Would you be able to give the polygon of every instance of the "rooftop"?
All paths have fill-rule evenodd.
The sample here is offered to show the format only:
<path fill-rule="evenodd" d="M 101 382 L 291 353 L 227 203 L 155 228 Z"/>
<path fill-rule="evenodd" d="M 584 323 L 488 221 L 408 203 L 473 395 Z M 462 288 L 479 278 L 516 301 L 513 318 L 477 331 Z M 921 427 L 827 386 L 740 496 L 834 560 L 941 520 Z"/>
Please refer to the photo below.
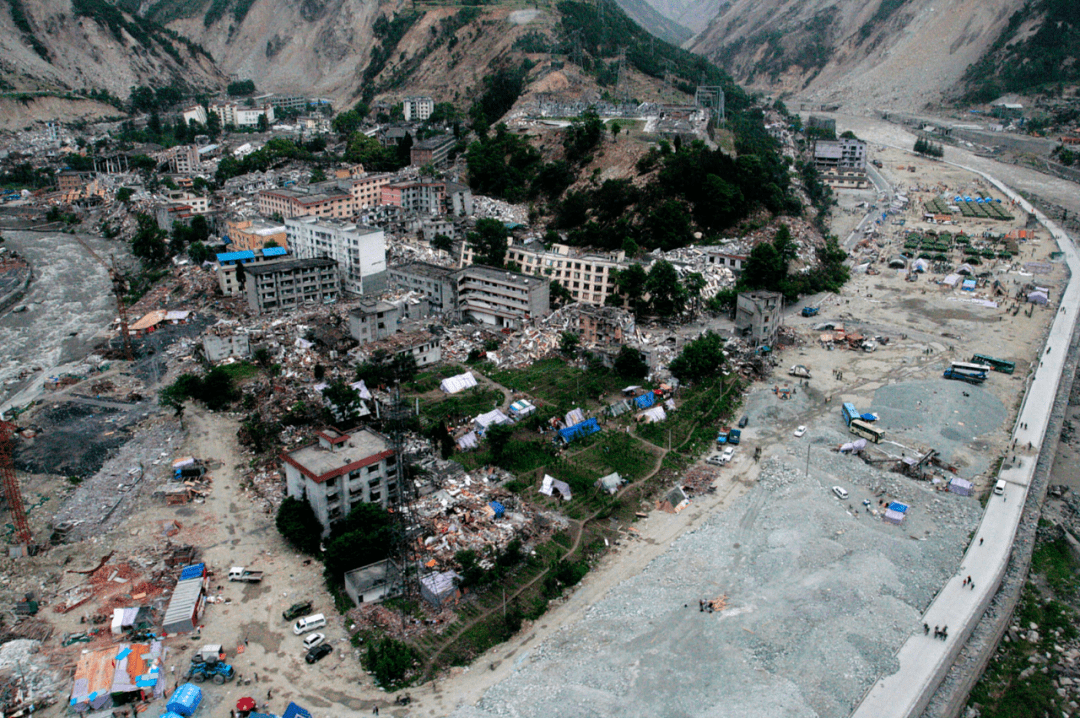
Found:
<path fill-rule="evenodd" d="M 245 265 L 245 273 L 252 275 L 258 275 L 292 271 L 298 269 L 322 267 L 336 267 L 337 261 L 324 257 L 297 259 L 259 264 Z"/>
<path fill-rule="evenodd" d="M 459 276 L 464 277 L 479 277 L 493 281 L 507 282 L 529 286 L 540 284 L 543 280 L 539 278 L 507 270 L 484 266 L 475 264 L 458 271 Z"/>
<path fill-rule="evenodd" d="M 412 262 L 407 264 L 397 265 L 390 268 L 391 271 L 395 271 L 422 276 L 435 279 L 448 279 L 456 270 L 452 268 L 445 267 L 424 262 Z"/>
<path fill-rule="evenodd" d="M 336 444 L 332 451 L 316 443 L 303 447 L 292 452 L 282 454 L 282 459 L 300 470 L 303 474 L 317 483 L 321 483 L 336 476 L 345 474 L 358 468 L 381 461 L 393 454 L 388 443 L 383 437 L 368 429 L 361 429 L 344 435 L 348 439 Z"/>
<path fill-rule="evenodd" d="M 385 312 L 392 311 L 397 308 L 397 305 L 383 300 L 362 300 L 357 308 L 351 310 L 350 314 L 356 316 L 361 316 L 368 315 L 380 312 Z"/>
<path fill-rule="evenodd" d="M 384 230 L 338 219 L 309 215 L 286 219 L 286 225 L 288 226 L 300 224 L 309 225 L 330 229 L 337 231 L 349 232 L 360 235 L 382 232 Z"/>

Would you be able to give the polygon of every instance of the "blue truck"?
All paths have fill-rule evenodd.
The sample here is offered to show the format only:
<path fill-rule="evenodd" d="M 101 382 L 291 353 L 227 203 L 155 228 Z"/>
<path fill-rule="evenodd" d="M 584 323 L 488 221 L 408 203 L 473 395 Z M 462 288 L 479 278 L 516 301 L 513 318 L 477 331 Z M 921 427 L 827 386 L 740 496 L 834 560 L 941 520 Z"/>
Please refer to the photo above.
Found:
<path fill-rule="evenodd" d="M 741 430 L 737 429 L 732 429 L 728 432 L 728 436 L 727 440 L 729 444 L 734 445 L 738 445 L 741 440 Z"/>
<path fill-rule="evenodd" d="M 820 307 L 812 307 L 806 306 L 801 311 L 801 315 L 804 317 L 812 317 L 817 316 L 820 310 Z"/>

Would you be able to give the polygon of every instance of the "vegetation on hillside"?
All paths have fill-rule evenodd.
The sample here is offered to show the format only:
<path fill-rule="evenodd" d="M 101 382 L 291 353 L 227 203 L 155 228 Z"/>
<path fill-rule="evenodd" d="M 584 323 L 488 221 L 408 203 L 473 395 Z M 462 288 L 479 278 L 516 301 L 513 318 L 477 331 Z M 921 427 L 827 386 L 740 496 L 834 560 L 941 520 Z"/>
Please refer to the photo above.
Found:
<path fill-rule="evenodd" d="M 989 51 L 980 60 L 969 67 L 964 77 L 968 90 L 962 99 L 967 102 L 978 103 L 990 102 L 1006 93 L 1027 93 L 1063 83 L 1080 83 L 1080 4 L 1073 0 L 1029 0 L 1024 7 L 1013 14 L 1008 24 Z M 1019 38 L 1020 29 L 1031 19 L 1040 17 L 1041 22 L 1033 33 Z"/>
<path fill-rule="evenodd" d="M 38 55 L 46 61 L 50 60 L 48 50 L 44 45 L 36 36 L 31 25 L 22 0 L 7 0 L 13 21 L 23 38 Z"/>
<path fill-rule="evenodd" d="M 155 54 L 162 50 L 181 66 L 186 64 L 185 59 L 176 48 L 174 42 L 185 46 L 192 56 L 201 54 L 212 61 L 212 57 L 199 45 L 173 31 L 137 15 L 128 15 L 107 0 L 72 0 L 72 6 L 76 17 L 86 17 L 109 31 L 116 41 L 122 45 L 127 45 L 127 36 L 131 37 L 140 45 Z"/>

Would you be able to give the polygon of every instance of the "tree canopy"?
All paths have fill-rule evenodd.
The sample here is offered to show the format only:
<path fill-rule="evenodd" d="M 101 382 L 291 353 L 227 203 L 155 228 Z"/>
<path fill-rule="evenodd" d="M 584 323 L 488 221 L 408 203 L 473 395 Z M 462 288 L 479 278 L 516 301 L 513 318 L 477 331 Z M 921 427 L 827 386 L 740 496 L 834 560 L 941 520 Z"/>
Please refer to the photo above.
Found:
<path fill-rule="evenodd" d="M 719 376 L 725 363 L 725 358 L 723 353 L 724 341 L 719 335 L 711 331 L 707 331 L 699 337 L 686 344 L 678 356 L 670 363 L 669 368 L 673 376 L 685 383 L 698 383 L 712 377 Z"/>
<path fill-rule="evenodd" d="M 469 245 L 475 252 L 474 263 L 499 268 L 505 267 L 506 252 L 508 247 L 507 230 L 503 223 L 495 219 L 485 218 L 477 221 L 474 231 L 467 234 L 467 241 Z"/>

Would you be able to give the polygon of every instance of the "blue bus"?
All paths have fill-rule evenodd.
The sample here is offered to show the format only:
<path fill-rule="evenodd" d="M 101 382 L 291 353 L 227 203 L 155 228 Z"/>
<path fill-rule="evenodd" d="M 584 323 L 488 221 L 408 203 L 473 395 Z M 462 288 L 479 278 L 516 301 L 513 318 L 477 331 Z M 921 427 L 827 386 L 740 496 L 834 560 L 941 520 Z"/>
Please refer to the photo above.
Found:
<path fill-rule="evenodd" d="M 844 403 L 842 406 L 842 416 L 847 426 L 850 426 L 852 420 L 860 418 L 860 414 L 853 404 L 849 403 Z"/>

